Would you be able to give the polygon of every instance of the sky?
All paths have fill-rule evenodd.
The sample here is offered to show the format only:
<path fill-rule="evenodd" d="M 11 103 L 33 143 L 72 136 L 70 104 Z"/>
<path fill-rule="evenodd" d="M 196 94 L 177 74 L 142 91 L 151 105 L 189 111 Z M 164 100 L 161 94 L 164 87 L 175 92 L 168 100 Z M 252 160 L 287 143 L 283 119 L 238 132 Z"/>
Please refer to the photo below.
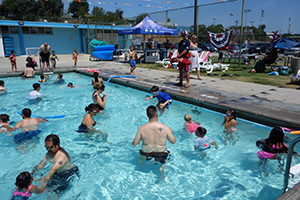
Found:
<path fill-rule="evenodd" d="M 250 26 L 252 21 L 253 26 L 258 27 L 261 21 L 266 25 L 265 32 L 274 32 L 278 30 L 281 33 L 288 33 L 289 28 L 290 26 L 290 32 L 294 34 L 300 34 L 300 0 L 245 0 L 245 5 L 244 10 L 250 11 L 245 13 L 244 20 L 244 25 Z M 175 8 L 182 8 L 188 6 L 194 6 L 195 0 L 133 0 L 87 0 L 90 4 L 90 13 L 94 6 L 102 7 L 105 11 L 114 11 L 118 9 L 124 10 L 123 17 L 131 18 L 145 12 L 150 13 L 151 18 L 156 21 L 164 22 L 166 18 L 166 12 L 151 14 L 153 12 L 169 10 Z M 201 6 L 199 10 L 199 24 L 203 24 L 207 26 L 214 24 L 222 24 L 226 27 L 235 25 L 238 19 L 238 26 L 241 26 L 242 4 L 243 0 L 238 0 L 234 2 L 221 3 L 207 6 Z M 176 23 L 181 26 L 192 26 L 194 22 L 194 9 L 192 8 L 187 9 L 168 11 L 168 18 L 170 18 L 172 23 Z M 203 4 L 223 2 L 226 0 L 197 0 L 199 6 Z M 73 1 L 63 0 L 65 7 L 65 11 L 69 8 L 69 3 Z M 261 18 L 261 13 L 264 9 L 264 17 Z"/>

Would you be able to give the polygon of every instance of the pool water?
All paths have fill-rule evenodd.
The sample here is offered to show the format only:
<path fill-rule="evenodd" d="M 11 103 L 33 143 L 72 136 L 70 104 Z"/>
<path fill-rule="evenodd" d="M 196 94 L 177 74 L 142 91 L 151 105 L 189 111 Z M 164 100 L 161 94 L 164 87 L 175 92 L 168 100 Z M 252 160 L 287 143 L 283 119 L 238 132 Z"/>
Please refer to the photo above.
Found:
<path fill-rule="evenodd" d="M 40 101 L 29 101 L 25 99 L 32 90 L 32 85 L 39 79 L 3 78 L 7 92 L 1 96 L 0 112 L 10 115 L 10 120 L 16 122 L 22 119 L 16 112 L 29 107 L 34 115 L 48 116 L 66 114 L 65 118 L 53 119 L 39 125 L 41 132 L 38 139 L 19 145 L 13 143 L 13 137 L 7 137 L 4 133 L 0 133 L 0 158 L 2 163 L 0 167 L 0 191 L 3 199 L 9 199 L 15 187 L 14 184 L 16 176 L 23 171 L 31 171 L 42 159 L 46 152 L 44 145 L 44 138 L 50 134 L 56 134 L 60 137 L 61 145 L 70 155 L 73 161 L 79 167 L 80 177 L 71 182 L 69 189 L 60 194 L 59 199 L 164 199 L 256 199 L 273 200 L 280 196 L 283 183 L 283 172 L 278 170 L 278 160 L 269 160 L 266 166 L 266 172 L 259 167 L 259 159 L 256 154 L 258 150 L 255 144 L 257 140 L 268 137 L 271 127 L 269 127 L 238 118 L 237 132 L 230 135 L 225 135 L 222 124 L 225 114 L 212 111 L 199 107 L 175 101 L 163 116 L 159 117 L 159 122 L 167 124 L 172 130 L 177 140 L 175 145 L 168 143 L 168 149 L 171 153 L 171 158 L 165 168 L 166 181 L 157 182 L 160 176 L 157 165 L 152 162 L 147 162 L 137 169 L 137 158 L 141 144 L 135 147 L 131 144 L 139 127 L 148 122 L 145 110 L 150 105 L 156 105 L 156 100 L 143 100 L 151 94 L 111 83 L 106 86 L 107 100 L 105 111 L 97 115 L 94 120 L 102 125 L 95 125 L 96 129 L 107 132 L 109 144 L 105 142 L 96 134 L 76 133 L 85 113 L 85 107 L 92 103 L 92 94 L 94 90 L 89 84 L 92 78 L 76 73 L 64 74 L 65 84 L 61 85 L 53 84 L 56 75 L 45 83 L 41 83 L 40 93 L 45 97 Z M 207 136 L 216 141 L 219 147 L 218 151 L 212 147 L 203 153 L 194 150 L 194 137 L 184 131 L 184 114 L 190 114 L 194 120 L 201 122 L 201 126 L 207 128 Z M 30 199 L 46 199 L 55 195 L 51 192 L 46 192 L 39 195 L 33 194 Z M 47 174 L 52 165 L 48 164 L 45 168 L 37 172 L 34 181 Z M 73 82 L 75 88 L 66 88 L 67 82 Z M 300 158 L 293 158 L 293 164 L 298 163 Z M 17 130 L 12 135 L 18 134 Z M 36 180 L 33 184 L 39 184 Z"/>

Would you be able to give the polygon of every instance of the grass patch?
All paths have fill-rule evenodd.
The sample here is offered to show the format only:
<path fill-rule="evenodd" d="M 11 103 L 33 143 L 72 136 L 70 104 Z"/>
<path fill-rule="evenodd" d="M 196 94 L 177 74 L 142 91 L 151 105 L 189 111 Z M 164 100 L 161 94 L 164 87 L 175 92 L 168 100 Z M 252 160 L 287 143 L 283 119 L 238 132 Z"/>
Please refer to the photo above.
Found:
<path fill-rule="evenodd" d="M 296 89 L 300 86 L 296 84 L 289 84 L 290 80 L 290 78 L 291 72 L 290 74 L 285 76 L 284 75 L 276 76 L 272 76 L 267 74 L 272 71 L 271 67 L 267 66 L 266 67 L 266 72 L 264 73 L 259 73 L 251 74 L 253 73 L 248 73 L 249 70 L 254 68 L 255 64 L 253 60 L 252 59 L 251 64 L 247 66 L 242 63 L 240 67 L 238 65 L 238 59 L 235 64 L 233 60 L 230 64 L 230 66 L 227 71 L 223 73 L 220 69 L 217 69 L 212 72 L 212 74 L 216 73 L 220 76 L 215 76 L 217 78 L 246 82 L 255 83 L 264 85 L 268 85 L 286 88 Z M 167 69 L 161 66 L 158 66 L 154 63 L 139 63 L 136 67 L 165 71 L 169 71 L 178 72 L 178 70 L 174 69 Z M 205 70 L 206 69 L 201 69 L 201 77 L 205 77 L 208 76 Z M 212 58 L 212 63 L 217 63 L 218 59 L 215 57 Z M 227 76 L 221 77 L 221 75 L 225 73 L 226 73 L 230 75 L 231 76 Z M 276 66 L 282 66 L 284 62 L 280 62 L 276 64 L 278 65 Z M 192 71 L 191 75 L 196 75 L 196 71 Z M 232 76 L 236 74 L 240 76 Z M 209 77 L 213 77 L 214 76 L 209 76 Z"/>

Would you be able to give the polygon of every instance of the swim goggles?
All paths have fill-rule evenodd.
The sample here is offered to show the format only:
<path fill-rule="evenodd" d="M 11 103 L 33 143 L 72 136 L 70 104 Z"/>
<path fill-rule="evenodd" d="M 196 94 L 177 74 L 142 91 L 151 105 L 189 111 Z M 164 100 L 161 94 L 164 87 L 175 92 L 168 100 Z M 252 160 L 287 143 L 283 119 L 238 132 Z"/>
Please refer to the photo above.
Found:
<path fill-rule="evenodd" d="M 54 146 L 45 146 L 46 150 L 51 150 L 53 147 Z"/>
<path fill-rule="evenodd" d="M 159 93 L 159 91 L 155 92 L 152 92 L 152 95 L 158 95 Z"/>
<path fill-rule="evenodd" d="M 233 116 L 233 115 L 227 112 L 226 111 L 226 115 L 229 116 Z"/>

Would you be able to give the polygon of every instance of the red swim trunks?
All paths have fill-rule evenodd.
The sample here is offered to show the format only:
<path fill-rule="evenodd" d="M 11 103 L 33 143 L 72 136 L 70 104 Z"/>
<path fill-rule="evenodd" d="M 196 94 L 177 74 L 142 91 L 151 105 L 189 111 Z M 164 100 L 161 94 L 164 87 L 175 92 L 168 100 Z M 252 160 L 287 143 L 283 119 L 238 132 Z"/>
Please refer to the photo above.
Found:
<path fill-rule="evenodd" d="M 185 70 L 187 73 L 189 70 L 189 65 L 191 65 L 191 61 L 185 58 L 180 58 L 178 62 L 180 62 L 178 64 L 179 70 Z"/>

